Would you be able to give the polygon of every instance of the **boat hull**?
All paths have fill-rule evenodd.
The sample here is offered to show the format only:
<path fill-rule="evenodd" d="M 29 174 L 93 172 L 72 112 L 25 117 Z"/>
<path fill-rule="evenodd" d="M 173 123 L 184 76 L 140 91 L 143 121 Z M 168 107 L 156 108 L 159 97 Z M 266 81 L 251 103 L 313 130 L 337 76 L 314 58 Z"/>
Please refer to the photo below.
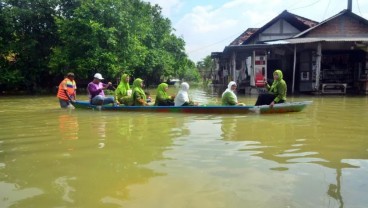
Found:
<path fill-rule="evenodd" d="M 106 111 L 111 111 L 134 112 L 149 112 L 172 113 L 187 113 L 210 114 L 247 114 L 251 113 L 264 114 L 285 113 L 296 112 L 300 112 L 305 108 L 313 102 L 311 101 L 295 102 L 279 104 L 274 105 L 272 108 L 268 105 L 258 106 L 115 106 L 110 104 L 101 106 L 92 105 L 87 101 L 77 101 L 72 104 L 78 109 L 96 109 Z"/>

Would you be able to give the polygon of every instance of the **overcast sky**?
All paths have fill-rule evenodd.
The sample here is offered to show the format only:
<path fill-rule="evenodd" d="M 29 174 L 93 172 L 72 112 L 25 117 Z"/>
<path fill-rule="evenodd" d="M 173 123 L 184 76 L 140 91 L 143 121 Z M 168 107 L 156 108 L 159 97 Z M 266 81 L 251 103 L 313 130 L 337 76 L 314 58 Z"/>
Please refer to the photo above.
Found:
<path fill-rule="evenodd" d="M 285 10 L 303 17 L 320 22 L 334 15 L 347 8 L 348 0 L 144 0 L 161 6 L 163 15 L 171 20 L 173 28 L 176 30 L 176 34 L 184 39 L 186 43 L 186 52 L 191 60 L 196 62 L 201 60 L 212 52 L 220 52 L 244 31 L 248 28 L 253 27 L 259 28 L 265 24 Z M 368 19 L 368 0 L 353 0 L 353 12 L 356 14 Z"/>

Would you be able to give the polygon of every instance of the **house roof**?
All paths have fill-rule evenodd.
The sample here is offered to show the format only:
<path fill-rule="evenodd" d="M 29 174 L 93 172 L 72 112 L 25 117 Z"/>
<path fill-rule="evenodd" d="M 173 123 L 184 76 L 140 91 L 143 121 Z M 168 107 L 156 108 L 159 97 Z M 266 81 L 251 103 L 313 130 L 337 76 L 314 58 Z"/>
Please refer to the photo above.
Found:
<path fill-rule="evenodd" d="M 368 25 L 368 20 L 367 20 L 360 16 L 355 14 L 349 10 L 344 10 L 339 13 L 329 18 L 314 26 L 308 29 L 307 29 L 300 33 L 295 36 L 294 37 L 294 38 L 305 37 L 307 34 L 316 29 L 319 28 L 332 20 L 342 16 L 344 15 L 348 15 L 354 18 L 359 20 Z"/>
<path fill-rule="evenodd" d="M 229 44 L 232 45 L 240 45 L 246 40 L 260 28 L 249 28 L 245 31 L 238 37 L 233 41 Z"/>
<path fill-rule="evenodd" d="M 243 45 L 247 44 L 258 35 L 274 24 L 281 19 L 283 19 L 296 28 L 300 31 L 304 31 L 318 24 L 318 22 L 299 16 L 291 13 L 286 10 L 283 11 L 283 12 L 266 24 L 262 27 L 256 31 L 242 43 Z"/>
<path fill-rule="evenodd" d="M 342 16 L 347 15 L 362 22 L 368 26 L 368 20 L 355 14 L 349 10 L 344 10 L 339 13 L 331 17 L 312 27 L 298 34 L 291 38 L 277 40 L 265 41 L 264 43 L 268 45 L 274 45 L 295 44 L 311 43 L 316 42 L 361 42 L 368 43 L 368 36 L 360 37 L 340 37 L 332 36 L 334 37 L 329 36 L 317 37 L 308 37 L 308 33 L 319 28 L 329 22 Z"/>
<path fill-rule="evenodd" d="M 270 47 L 270 45 L 266 44 L 257 44 L 247 45 L 247 44 L 251 39 L 256 37 L 258 35 L 281 19 L 284 19 L 297 29 L 301 31 L 303 31 L 317 24 L 318 24 L 318 22 L 299 16 L 291 13 L 286 10 L 280 14 L 262 27 L 260 28 L 249 28 L 245 31 L 237 38 L 233 41 L 231 42 L 229 46 L 226 46 L 223 52 L 213 52 L 211 55 L 212 58 L 217 58 L 222 56 L 222 55 L 230 50 L 234 50 L 243 49 L 245 48 L 250 49 L 263 48 Z"/>
<path fill-rule="evenodd" d="M 278 16 L 273 19 L 265 25 L 259 29 L 255 28 L 250 28 L 248 29 L 228 46 L 226 46 L 223 52 L 212 53 L 212 57 L 220 57 L 232 51 L 242 51 L 245 49 L 251 50 L 258 49 L 267 49 L 275 47 L 279 45 L 296 44 L 310 43 L 321 42 L 357 42 L 362 44 L 366 46 L 368 45 L 368 36 L 348 37 L 327 36 L 323 37 L 308 37 L 308 33 L 319 28 L 329 22 L 344 15 L 351 17 L 368 26 L 368 20 L 360 16 L 353 13 L 349 10 L 344 10 L 337 14 L 327 19 L 320 23 L 289 13 L 286 10 Z M 282 18 L 287 21 L 302 32 L 290 38 L 275 40 L 271 40 L 260 43 L 251 44 L 247 44 L 254 38 L 268 28 Z M 244 40 L 242 44 L 240 43 L 243 38 Z M 303 26 L 305 29 L 303 30 Z"/>
<path fill-rule="evenodd" d="M 320 42 L 361 42 L 368 43 L 368 37 L 323 37 L 319 38 L 311 37 L 310 38 L 306 37 L 307 38 L 293 38 L 280 40 L 268 41 L 265 42 L 266 45 L 278 45 L 297 44 L 309 43 Z"/>

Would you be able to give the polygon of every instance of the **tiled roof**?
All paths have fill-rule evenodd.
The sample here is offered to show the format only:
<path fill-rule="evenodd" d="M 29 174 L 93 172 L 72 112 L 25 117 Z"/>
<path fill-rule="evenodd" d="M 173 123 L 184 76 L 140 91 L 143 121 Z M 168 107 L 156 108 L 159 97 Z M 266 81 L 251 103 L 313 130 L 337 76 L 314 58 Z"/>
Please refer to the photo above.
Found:
<path fill-rule="evenodd" d="M 249 28 L 244 32 L 240 35 L 240 36 L 230 43 L 230 45 L 240 45 L 246 40 L 260 28 Z"/>
<path fill-rule="evenodd" d="M 309 27 L 313 27 L 317 25 L 319 23 L 317 22 L 303 17 L 290 13 L 292 15 L 296 18 L 301 22 Z"/>

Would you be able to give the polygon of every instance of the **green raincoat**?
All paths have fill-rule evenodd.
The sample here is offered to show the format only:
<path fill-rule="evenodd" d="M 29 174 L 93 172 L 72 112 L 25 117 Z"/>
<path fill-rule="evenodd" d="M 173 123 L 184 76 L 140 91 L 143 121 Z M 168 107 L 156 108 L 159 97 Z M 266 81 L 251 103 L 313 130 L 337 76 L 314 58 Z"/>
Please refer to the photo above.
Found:
<path fill-rule="evenodd" d="M 143 82 L 143 80 L 139 78 L 138 78 L 134 80 L 133 85 L 133 89 L 132 93 L 133 103 L 134 106 L 140 106 L 147 105 L 146 100 L 146 96 L 144 91 L 141 86 L 141 85 Z"/>
<path fill-rule="evenodd" d="M 126 80 L 127 76 L 128 77 L 130 76 L 127 74 L 123 74 L 122 76 L 119 84 L 115 91 L 115 100 L 116 100 L 125 105 L 132 105 L 132 102 L 131 95 L 128 95 L 128 92 L 130 89 L 129 83 Z"/>
<path fill-rule="evenodd" d="M 157 88 L 157 92 L 155 102 L 156 107 L 157 105 L 161 106 L 160 105 L 166 106 L 170 105 L 174 105 L 172 97 L 168 95 L 167 94 L 165 90 L 168 86 L 169 85 L 165 83 L 161 83 Z"/>
<path fill-rule="evenodd" d="M 237 97 L 233 91 L 231 89 L 232 86 L 237 84 L 235 83 L 237 82 L 232 81 L 228 83 L 228 88 L 223 92 L 221 102 L 222 100 L 222 105 L 226 106 L 237 105 L 238 103 Z"/>
<path fill-rule="evenodd" d="M 286 101 L 287 87 L 286 83 L 283 79 L 283 75 L 282 71 L 278 69 L 279 70 L 275 70 L 274 73 L 278 74 L 278 79 L 273 81 L 272 85 L 270 87 L 267 83 L 267 90 L 272 93 L 276 96 L 274 100 L 275 103 L 277 103 L 281 101 L 282 100 Z"/>
<path fill-rule="evenodd" d="M 221 100 L 222 101 L 222 105 L 227 106 L 235 105 L 237 104 L 236 99 L 232 93 L 228 92 L 226 92 L 223 96 Z"/>

